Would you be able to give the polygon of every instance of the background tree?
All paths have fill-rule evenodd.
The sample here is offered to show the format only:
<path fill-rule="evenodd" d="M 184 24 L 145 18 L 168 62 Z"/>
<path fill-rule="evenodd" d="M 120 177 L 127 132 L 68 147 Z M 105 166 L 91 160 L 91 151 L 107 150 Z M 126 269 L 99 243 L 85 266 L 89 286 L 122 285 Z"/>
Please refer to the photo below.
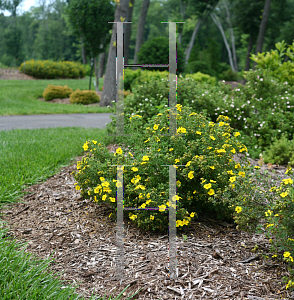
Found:
<path fill-rule="evenodd" d="M 96 67 L 96 59 L 97 55 L 104 52 L 106 44 L 108 43 L 110 38 L 109 31 L 113 25 L 108 22 L 113 20 L 114 12 L 114 6 L 107 0 L 71 0 L 66 10 L 69 17 L 69 21 L 77 36 L 82 36 L 85 47 L 89 49 L 91 55 L 95 60 L 96 89 L 98 89 L 99 79 L 98 75 L 98 71 Z"/>
<path fill-rule="evenodd" d="M 112 105 L 111 101 L 116 101 L 117 92 L 116 85 L 116 41 L 117 27 L 116 23 L 113 23 L 111 40 L 109 45 L 109 49 L 105 75 L 104 80 L 104 87 L 101 98 L 100 102 L 100 106 L 105 106 Z M 114 19 L 115 22 L 120 22 L 128 20 L 129 0 L 118 0 L 116 7 Z"/>

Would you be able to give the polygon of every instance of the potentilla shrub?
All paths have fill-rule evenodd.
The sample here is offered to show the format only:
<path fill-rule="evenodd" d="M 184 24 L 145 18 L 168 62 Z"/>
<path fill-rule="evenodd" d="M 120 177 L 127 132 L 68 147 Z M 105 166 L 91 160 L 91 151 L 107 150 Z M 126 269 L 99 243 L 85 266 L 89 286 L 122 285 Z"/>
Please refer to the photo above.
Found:
<path fill-rule="evenodd" d="M 224 188 L 230 189 L 230 197 L 237 197 L 234 191 L 236 179 L 245 175 L 240 164 L 235 164 L 232 159 L 233 153 L 247 153 L 246 146 L 239 142 L 239 132 L 233 133 L 233 129 L 229 125 L 227 116 L 220 116 L 217 123 L 210 122 L 203 116 L 192 111 L 190 107 L 183 107 L 178 103 L 177 108 L 177 132 L 175 136 L 168 136 L 169 113 L 168 109 L 157 115 L 155 119 L 144 127 L 144 134 L 138 130 L 142 116 L 138 115 L 132 116 L 127 128 L 128 133 L 133 134 L 127 137 L 117 137 L 119 143 L 127 144 L 131 150 L 127 153 L 121 147 L 113 154 L 109 153 L 105 146 L 89 140 L 83 146 L 87 153 L 83 160 L 77 164 L 78 171 L 73 172 L 76 182 L 76 189 L 80 189 L 82 197 L 89 198 L 98 203 L 108 202 L 115 210 L 117 204 L 116 191 L 117 169 L 116 165 L 132 165 L 124 168 L 124 207 L 137 207 L 141 208 L 154 207 L 159 210 L 124 211 L 124 215 L 135 222 L 140 227 L 146 230 L 159 231 L 168 230 L 169 184 L 169 168 L 162 165 L 178 165 L 176 178 L 177 192 L 177 227 L 181 229 L 189 225 L 193 217 L 202 214 L 207 213 L 220 219 L 230 218 L 232 214 L 232 209 L 220 199 Z"/>

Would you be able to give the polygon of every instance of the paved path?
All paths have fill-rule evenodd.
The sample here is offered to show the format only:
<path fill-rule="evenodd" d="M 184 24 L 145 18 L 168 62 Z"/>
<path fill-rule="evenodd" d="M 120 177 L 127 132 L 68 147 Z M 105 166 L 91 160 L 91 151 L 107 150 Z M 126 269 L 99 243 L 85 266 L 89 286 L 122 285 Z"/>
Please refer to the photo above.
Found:
<path fill-rule="evenodd" d="M 89 113 L 87 114 L 61 114 L 39 115 L 30 115 L 8 116 L 0 116 L 0 130 L 23 129 L 30 129 L 56 127 L 72 127 L 101 128 L 101 129 L 105 127 L 108 122 L 109 124 L 112 120 L 109 115 L 115 115 L 112 113 Z"/>

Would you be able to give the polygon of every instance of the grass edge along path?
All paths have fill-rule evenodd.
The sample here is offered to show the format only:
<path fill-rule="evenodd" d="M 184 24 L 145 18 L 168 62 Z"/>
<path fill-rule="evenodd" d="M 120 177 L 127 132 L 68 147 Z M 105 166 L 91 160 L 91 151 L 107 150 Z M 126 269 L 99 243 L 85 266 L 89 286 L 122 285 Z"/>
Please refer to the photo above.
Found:
<path fill-rule="evenodd" d="M 83 90 L 89 90 L 89 77 L 81 79 L 70 79 L 48 80 L 4 80 L 0 79 L 0 84 L 1 88 L 0 93 L 0 116 L 24 115 L 47 114 L 53 114 L 92 113 L 109 113 L 114 112 L 113 107 L 87 106 L 80 104 L 69 104 L 53 103 L 39 100 L 38 98 L 43 98 L 43 93 L 49 84 L 65 86 L 66 85 L 74 91 L 78 89 Z M 99 83 L 99 90 L 100 92 L 104 82 L 103 78 L 100 78 Z M 94 83 L 93 85 L 92 83 L 91 90 L 95 91 Z"/>
<path fill-rule="evenodd" d="M 0 165 L 1 169 L 0 178 L 0 207 L 12 205 L 16 202 L 23 202 L 18 199 L 24 195 L 23 189 L 28 185 L 39 183 L 56 174 L 60 171 L 62 167 L 71 165 L 77 156 L 83 155 L 82 146 L 85 140 L 94 138 L 98 141 L 103 143 L 106 133 L 106 129 L 90 129 L 71 127 L 59 128 L 39 129 L 27 130 L 29 129 L 5 131 L 0 132 L 0 154 L 1 158 Z M 79 286 L 68 285 L 60 278 L 64 273 L 57 273 L 58 278 L 54 279 L 52 274 L 45 271 L 52 260 L 51 256 L 45 260 L 39 259 L 34 255 L 24 252 L 28 244 L 20 241 L 13 240 L 7 234 L 8 228 L 4 228 L 6 223 L 0 218 L 0 299 L 3 300 L 21 299 L 40 300 L 44 299 L 65 300 L 85 299 L 83 295 L 75 294 L 75 289 Z M 120 300 L 122 295 L 129 286 L 127 286 L 114 300 Z M 9 184 L 5 189 L 1 191 L 1 185 L 8 180 Z M 90 300 L 105 300 L 92 294 Z M 129 294 L 125 300 L 132 299 L 139 291 L 130 297 Z M 31 172 L 26 172 L 27 166 L 31 166 Z M 17 182 L 21 177 L 21 183 Z M 18 175 L 14 173 L 18 171 Z"/>

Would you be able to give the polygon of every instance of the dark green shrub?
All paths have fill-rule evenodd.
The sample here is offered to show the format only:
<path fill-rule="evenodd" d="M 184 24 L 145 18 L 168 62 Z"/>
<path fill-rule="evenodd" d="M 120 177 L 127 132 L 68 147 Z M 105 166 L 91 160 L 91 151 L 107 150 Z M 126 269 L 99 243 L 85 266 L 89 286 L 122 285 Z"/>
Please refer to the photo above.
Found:
<path fill-rule="evenodd" d="M 237 81 L 238 79 L 238 73 L 233 71 L 232 70 L 230 67 L 229 69 L 220 74 L 219 78 L 220 80 L 231 81 Z"/>
<path fill-rule="evenodd" d="M 138 54 L 138 64 L 169 64 L 169 39 L 166 37 L 159 37 L 151 39 L 142 45 Z M 183 72 L 185 68 L 184 57 L 184 52 L 182 48 L 178 46 L 177 53 L 177 75 Z M 168 70 L 168 68 L 156 67 L 150 67 L 149 70 Z"/>
<path fill-rule="evenodd" d="M 68 98 L 73 91 L 73 90 L 66 85 L 66 86 L 48 85 L 46 89 L 44 90 L 43 95 L 44 99 L 47 101 L 49 101 L 53 99 L 59 99 Z"/>
<path fill-rule="evenodd" d="M 67 61 L 61 62 L 56 62 L 47 60 L 43 61 L 37 61 L 31 60 L 25 62 L 25 66 L 23 62 L 19 68 L 18 68 L 20 72 L 30 75 L 36 78 L 46 79 L 67 78 L 73 78 L 73 79 L 85 77 L 85 70 L 82 64 L 77 62 L 71 62 Z"/>
<path fill-rule="evenodd" d="M 70 100 L 71 104 L 81 104 L 88 105 L 86 104 L 96 103 L 100 101 L 100 97 L 97 95 L 95 91 L 88 91 L 90 90 L 80 91 L 79 89 L 75 91 L 70 95 Z"/>
<path fill-rule="evenodd" d="M 294 140 L 290 141 L 283 135 L 279 140 L 275 139 L 274 143 L 264 152 L 264 162 L 267 163 L 275 162 L 275 164 L 286 165 L 290 164 L 288 165 L 294 166 Z"/>
<path fill-rule="evenodd" d="M 198 72 L 194 74 L 186 74 L 185 78 L 192 78 L 197 82 L 201 82 L 201 83 L 203 82 L 215 85 L 217 81 L 218 80 L 214 77 L 209 76 L 211 75 L 200 73 L 202 72 Z"/>

